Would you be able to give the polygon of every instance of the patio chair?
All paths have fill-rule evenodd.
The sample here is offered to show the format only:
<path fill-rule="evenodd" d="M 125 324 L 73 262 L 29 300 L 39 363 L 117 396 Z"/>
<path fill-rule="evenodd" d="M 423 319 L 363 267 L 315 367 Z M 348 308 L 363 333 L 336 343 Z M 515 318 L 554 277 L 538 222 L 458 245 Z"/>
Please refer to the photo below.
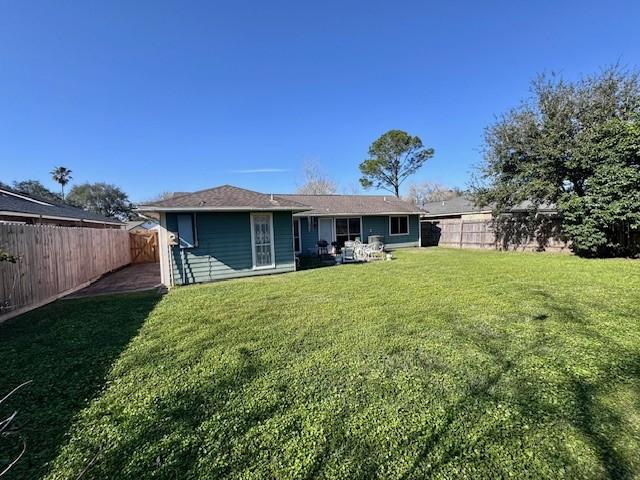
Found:
<path fill-rule="evenodd" d="M 367 261 L 369 257 L 368 253 L 368 249 L 366 244 L 362 244 L 358 239 L 353 242 L 353 256 L 354 260 L 359 261 Z"/>
<path fill-rule="evenodd" d="M 341 250 L 342 258 L 345 263 L 356 261 L 356 259 L 354 253 L 354 242 L 352 241 L 346 241 L 343 246 Z"/>
<path fill-rule="evenodd" d="M 384 244 L 381 242 L 374 242 L 367 245 L 367 255 L 370 260 L 380 260 L 384 259 Z"/>

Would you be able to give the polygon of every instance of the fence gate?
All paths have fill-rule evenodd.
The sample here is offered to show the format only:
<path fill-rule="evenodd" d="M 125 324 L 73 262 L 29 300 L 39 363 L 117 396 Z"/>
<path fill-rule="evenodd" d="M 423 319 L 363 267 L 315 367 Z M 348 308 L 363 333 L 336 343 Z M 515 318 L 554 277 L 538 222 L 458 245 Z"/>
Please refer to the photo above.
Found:
<path fill-rule="evenodd" d="M 438 221 L 422 221 L 421 224 L 421 247 L 436 246 L 439 244 L 441 233 L 441 229 Z"/>
<path fill-rule="evenodd" d="M 130 233 L 130 243 L 132 263 L 152 263 L 159 262 L 158 236 L 157 232 L 150 232 L 146 233 Z"/>

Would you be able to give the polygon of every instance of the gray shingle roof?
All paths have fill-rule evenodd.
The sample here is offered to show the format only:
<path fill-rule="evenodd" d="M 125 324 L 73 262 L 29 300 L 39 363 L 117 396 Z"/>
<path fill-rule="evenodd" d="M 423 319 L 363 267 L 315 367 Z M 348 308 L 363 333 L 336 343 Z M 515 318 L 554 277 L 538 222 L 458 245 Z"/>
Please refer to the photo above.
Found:
<path fill-rule="evenodd" d="M 80 220 L 93 221 L 102 223 L 123 224 L 116 219 L 111 218 L 68 205 L 39 199 L 3 187 L 0 191 L 0 212 L 15 213 L 21 213 L 29 215 L 36 215 L 45 217 L 53 217 L 75 221 Z"/>
<path fill-rule="evenodd" d="M 491 211 L 491 207 L 479 207 L 474 204 L 473 200 L 467 198 L 463 196 L 457 196 L 450 199 L 442 201 L 426 203 L 422 208 L 426 211 L 427 215 L 447 215 L 465 213 L 474 213 Z"/>
<path fill-rule="evenodd" d="M 295 211 L 306 210 L 307 206 L 294 200 L 278 195 L 265 194 L 228 185 L 213 188 L 173 197 L 160 201 L 138 206 L 138 210 L 143 211 L 188 210 L 287 210 Z"/>
<path fill-rule="evenodd" d="M 422 207 L 426 212 L 426 216 L 439 216 L 459 214 L 466 214 L 484 212 L 491 212 L 494 204 L 480 207 L 475 205 L 474 201 L 464 196 L 457 196 L 444 201 L 432 202 L 426 204 Z M 525 201 L 516 206 L 511 209 L 512 212 L 526 211 L 534 208 L 534 204 L 530 201 Z M 543 204 L 538 206 L 537 212 L 556 212 L 556 207 L 552 204 Z"/>
<path fill-rule="evenodd" d="M 301 216 L 340 215 L 371 215 L 394 214 L 415 214 L 424 213 L 412 203 L 399 199 L 393 196 L 371 195 L 313 195 L 291 194 L 281 194 L 280 196 L 308 205 L 313 209 L 299 214 Z"/>

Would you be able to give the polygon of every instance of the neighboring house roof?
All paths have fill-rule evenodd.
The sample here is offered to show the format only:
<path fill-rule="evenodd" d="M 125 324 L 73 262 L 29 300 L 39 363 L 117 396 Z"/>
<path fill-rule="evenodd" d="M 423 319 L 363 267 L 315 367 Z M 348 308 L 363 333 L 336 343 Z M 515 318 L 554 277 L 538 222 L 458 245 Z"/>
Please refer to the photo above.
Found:
<path fill-rule="evenodd" d="M 462 195 L 447 200 L 427 203 L 422 208 L 427 212 L 422 216 L 428 217 L 480 213 L 491 213 L 494 205 L 489 205 L 480 207 L 475 205 L 474 201 Z M 526 201 L 511 209 L 512 212 L 526 211 L 531 210 L 534 205 L 531 201 Z M 538 207 L 538 212 L 555 212 L 557 208 L 553 205 L 547 205 L 545 204 Z"/>
<path fill-rule="evenodd" d="M 438 216 L 462 214 L 491 212 L 492 210 L 491 206 L 479 207 L 474 204 L 474 201 L 461 195 L 447 200 L 435 202 L 430 202 L 423 205 L 423 208 L 426 212 L 425 216 Z"/>
<path fill-rule="evenodd" d="M 126 230 L 131 230 L 135 228 L 140 226 L 141 228 L 146 221 L 142 220 L 144 221 L 130 221 L 126 222 Z"/>
<path fill-rule="evenodd" d="M 93 223 L 105 223 L 119 225 L 123 225 L 120 221 L 65 204 L 42 200 L 7 188 L 0 188 L 0 215 L 6 216 L 31 217 L 59 220 L 74 221 L 81 221 Z"/>
<path fill-rule="evenodd" d="M 265 194 L 228 185 L 213 188 L 173 197 L 160 201 L 138 206 L 137 210 L 150 212 L 167 211 L 232 211 L 236 210 L 245 211 L 263 210 L 268 211 L 274 210 L 301 211 L 309 209 L 306 205 L 279 195 Z"/>
<path fill-rule="evenodd" d="M 314 195 L 292 194 L 279 194 L 279 196 L 293 200 L 310 206 L 311 210 L 297 214 L 300 216 L 317 216 L 340 215 L 378 215 L 401 214 L 420 214 L 425 212 L 410 202 L 399 199 L 393 196 L 373 195 Z"/>
<path fill-rule="evenodd" d="M 132 230 L 136 228 L 141 228 L 147 230 L 151 230 L 160 225 L 155 221 L 149 220 L 137 220 L 135 221 L 130 221 L 126 222 L 126 230 Z"/>

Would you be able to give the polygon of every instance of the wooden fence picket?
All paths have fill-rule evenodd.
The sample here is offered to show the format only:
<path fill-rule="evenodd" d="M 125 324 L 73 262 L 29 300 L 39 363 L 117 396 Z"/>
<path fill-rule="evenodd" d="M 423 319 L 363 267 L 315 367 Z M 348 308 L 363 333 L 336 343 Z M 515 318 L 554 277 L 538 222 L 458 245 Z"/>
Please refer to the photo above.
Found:
<path fill-rule="evenodd" d="M 4 262 L 0 263 L 0 322 L 28 310 L 47 303 L 83 287 L 106 273 L 132 263 L 129 235 L 126 230 L 35 225 L 0 224 L 0 248 L 17 257 L 17 263 Z"/>

